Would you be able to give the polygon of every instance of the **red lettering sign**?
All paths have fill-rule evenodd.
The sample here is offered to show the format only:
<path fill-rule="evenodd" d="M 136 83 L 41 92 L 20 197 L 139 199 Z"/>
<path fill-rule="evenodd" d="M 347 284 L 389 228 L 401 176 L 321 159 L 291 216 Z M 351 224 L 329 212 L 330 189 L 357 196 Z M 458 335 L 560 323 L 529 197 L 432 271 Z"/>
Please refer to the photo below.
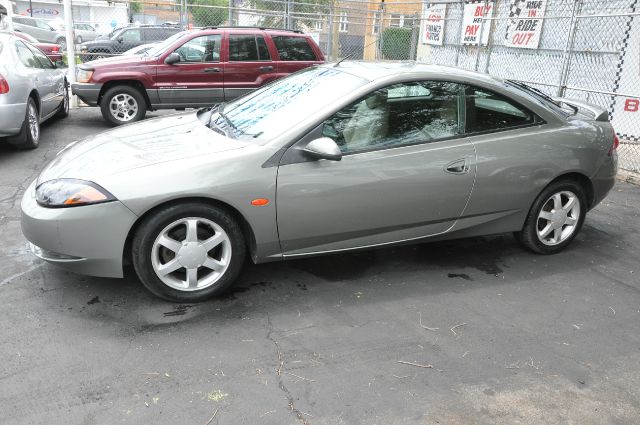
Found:
<path fill-rule="evenodd" d="M 624 110 L 627 112 L 638 112 L 640 109 L 640 99 L 626 99 L 625 101 Z"/>

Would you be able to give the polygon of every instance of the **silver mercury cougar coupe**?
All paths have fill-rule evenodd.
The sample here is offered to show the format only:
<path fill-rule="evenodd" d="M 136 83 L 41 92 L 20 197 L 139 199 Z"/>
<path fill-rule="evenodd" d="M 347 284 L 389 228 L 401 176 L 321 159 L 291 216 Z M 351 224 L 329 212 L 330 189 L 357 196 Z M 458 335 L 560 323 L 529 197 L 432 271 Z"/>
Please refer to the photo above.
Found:
<path fill-rule="evenodd" d="M 122 277 L 124 263 L 132 263 L 141 281 L 153 294 L 168 300 L 185 302 L 200 301 L 221 293 L 235 281 L 247 256 L 257 263 L 408 243 L 510 232 L 529 250 L 542 254 L 558 253 L 574 239 L 584 222 L 587 211 L 600 203 L 613 186 L 617 168 L 617 138 L 604 110 L 575 100 L 553 99 L 523 84 L 456 69 L 412 63 L 367 63 L 348 62 L 308 68 L 219 107 L 160 118 L 122 127 L 66 146 L 27 189 L 22 202 L 22 229 L 37 256 L 77 272 L 97 276 Z"/>

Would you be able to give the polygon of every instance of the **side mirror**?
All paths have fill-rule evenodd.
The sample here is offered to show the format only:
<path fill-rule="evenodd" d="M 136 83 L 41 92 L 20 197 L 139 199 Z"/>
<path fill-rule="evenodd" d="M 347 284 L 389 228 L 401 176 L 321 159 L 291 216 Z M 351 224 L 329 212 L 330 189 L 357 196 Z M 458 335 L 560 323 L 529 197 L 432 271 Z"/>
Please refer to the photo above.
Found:
<path fill-rule="evenodd" d="M 180 55 L 177 53 L 173 52 L 166 57 L 164 62 L 168 65 L 172 65 L 178 62 L 180 62 Z"/>
<path fill-rule="evenodd" d="M 303 152 L 312 157 L 318 159 L 324 159 L 334 161 L 340 161 L 342 158 L 342 153 L 335 141 L 327 137 L 323 137 L 311 141 L 303 148 Z"/>
<path fill-rule="evenodd" d="M 123 41 L 123 37 L 119 37 L 118 39 L 117 37 L 117 41 L 120 43 L 124 42 Z"/>

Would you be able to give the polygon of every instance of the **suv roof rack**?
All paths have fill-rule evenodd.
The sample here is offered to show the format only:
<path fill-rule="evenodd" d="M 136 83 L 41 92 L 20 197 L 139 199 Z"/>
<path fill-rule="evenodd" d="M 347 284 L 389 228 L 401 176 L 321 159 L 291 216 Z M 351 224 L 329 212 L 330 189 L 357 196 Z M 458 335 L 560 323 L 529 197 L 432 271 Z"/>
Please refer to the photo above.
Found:
<path fill-rule="evenodd" d="M 302 34 L 303 32 L 300 30 L 286 29 L 271 27 L 266 27 L 246 26 L 207 26 L 200 29 L 251 29 L 266 30 L 281 31 L 298 33 Z"/>

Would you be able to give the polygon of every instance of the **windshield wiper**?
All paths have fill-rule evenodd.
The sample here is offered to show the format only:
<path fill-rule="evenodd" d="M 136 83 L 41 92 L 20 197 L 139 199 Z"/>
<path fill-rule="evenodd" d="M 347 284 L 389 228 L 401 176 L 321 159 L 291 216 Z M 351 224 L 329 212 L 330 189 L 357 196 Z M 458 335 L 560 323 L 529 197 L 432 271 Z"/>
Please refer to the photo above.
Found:
<path fill-rule="evenodd" d="M 211 114 L 208 126 L 213 130 L 218 132 L 222 132 L 225 136 L 235 138 L 235 133 L 238 129 L 223 111 L 224 110 L 225 102 L 211 108 Z M 214 122 L 214 116 L 216 112 L 225 122 L 227 126 L 227 132 L 219 126 Z"/>

